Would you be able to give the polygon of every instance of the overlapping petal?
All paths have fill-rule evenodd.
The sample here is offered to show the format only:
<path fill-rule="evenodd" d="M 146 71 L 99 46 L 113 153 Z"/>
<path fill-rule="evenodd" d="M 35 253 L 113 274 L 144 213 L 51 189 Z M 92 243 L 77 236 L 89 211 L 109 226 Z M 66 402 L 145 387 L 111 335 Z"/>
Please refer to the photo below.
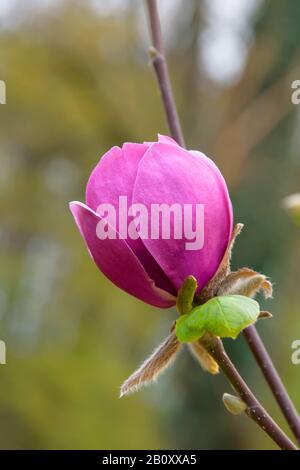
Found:
<path fill-rule="evenodd" d="M 229 241 L 232 230 L 232 210 L 227 188 L 223 183 L 223 178 L 216 166 L 207 162 L 207 157 L 203 158 L 199 155 L 195 155 L 172 143 L 162 142 L 152 145 L 144 155 L 140 162 L 133 192 L 133 203 L 144 203 L 148 209 L 148 213 L 151 213 L 151 205 L 164 203 L 170 206 L 174 204 L 190 204 L 194 206 L 198 204 L 204 204 L 204 245 L 202 249 L 194 251 L 186 249 L 187 238 L 177 239 L 160 239 L 149 238 L 142 241 L 146 247 L 178 290 L 184 279 L 189 275 L 195 276 L 198 282 L 198 292 L 213 276 L 221 261 Z M 174 225 L 171 219 L 171 235 Z M 149 220 L 149 231 L 151 230 Z"/>
<path fill-rule="evenodd" d="M 87 185 L 86 192 L 86 204 L 96 212 L 98 207 L 101 203 L 109 203 L 117 207 L 120 195 L 127 196 L 129 205 L 131 204 L 133 188 L 139 163 L 149 145 L 143 144 L 125 143 L 122 148 L 114 146 L 102 157 L 97 165 L 92 172 Z"/>
<path fill-rule="evenodd" d="M 107 152 L 101 159 L 93 171 L 88 182 L 86 192 L 86 204 L 96 212 L 100 204 L 109 203 L 116 209 L 116 219 L 117 225 L 113 228 L 119 232 L 119 196 L 126 197 L 128 208 L 132 203 L 132 193 L 140 161 L 151 144 L 124 143 L 122 147 L 114 147 Z M 146 248 L 139 238 L 135 240 L 127 236 L 126 240 L 128 244 L 146 270 L 149 276 L 155 281 L 156 285 L 172 294 L 176 292 L 174 287 L 158 264 Z"/>
<path fill-rule="evenodd" d="M 70 208 L 78 227 L 90 253 L 96 264 L 103 274 L 117 286 L 128 293 L 151 305 L 162 308 L 166 308 L 175 304 L 176 300 L 174 296 L 158 287 L 148 274 L 125 240 L 119 238 L 119 234 L 116 233 L 116 238 L 107 238 L 104 240 L 100 240 L 97 235 L 97 225 L 101 218 L 96 212 L 84 204 L 79 202 L 71 202 Z"/>

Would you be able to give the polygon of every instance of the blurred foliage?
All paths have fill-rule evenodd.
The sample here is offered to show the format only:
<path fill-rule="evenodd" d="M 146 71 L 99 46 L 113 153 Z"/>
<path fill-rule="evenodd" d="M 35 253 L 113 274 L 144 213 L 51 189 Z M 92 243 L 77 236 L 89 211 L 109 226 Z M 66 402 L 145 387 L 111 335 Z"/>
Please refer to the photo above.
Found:
<path fill-rule="evenodd" d="M 154 140 L 157 132 L 167 133 L 158 92 L 148 64 L 140 10 L 133 1 L 117 15 L 98 15 L 83 1 L 67 1 L 47 11 L 19 12 L 9 26 L 1 28 L 0 78 L 7 83 L 7 104 L 0 107 L 0 215 L 0 337 L 7 343 L 7 366 L 0 366 L 0 447 L 5 448 L 270 448 L 270 441 L 245 418 L 232 418 L 224 409 L 220 396 L 229 388 L 222 376 L 215 378 L 203 373 L 189 355 L 183 354 L 173 369 L 155 386 L 127 399 L 118 400 L 118 386 L 166 333 L 176 313 L 151 308 L 119 291 L 102 276 L 91 262 L 68 210 L 68 202 L 73 199 L 82 200 L 88 175 L 100 156 L 113 145 L 128 141 Z M 299 114 L 290 101 L 290 82 L 298 77 L 297 57 L 300 44 L 298 0 L 264 1 L 253 19 L 253 40 L 246 66 L 238 83 L 225 87 L 208 80 L 199 66 L 199 38 L 205 23 L 205 9 L 202 2 L 190 0 L 189 8 L 182 8 L 182 1 L 177 2 L 169 48 L 170 68 L 188 145 L 212 154 L 229 182 L 237 220 L 246 226 L 235 247 L 234 266 L 248 265 L 269 275 L 275 282 L 275 300 L 267 304 L 275 318 L 258 326 L 299 408 L 300 369 L 290 364 L 291 342 L 300 337 L 299 314 L 299 232 L 279 206 L 283 196 L 299 190 Z M 246 377 L 280 423 L 282 419 L 243 340 L 225 342 Z"/>

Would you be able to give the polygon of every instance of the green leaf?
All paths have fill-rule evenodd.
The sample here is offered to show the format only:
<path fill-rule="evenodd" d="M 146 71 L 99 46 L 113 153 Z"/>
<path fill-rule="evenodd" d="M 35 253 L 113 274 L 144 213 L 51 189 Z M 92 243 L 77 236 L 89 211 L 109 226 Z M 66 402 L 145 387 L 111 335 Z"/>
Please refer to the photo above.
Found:
<path fill-rule="evenodd" d="M 191 342 L 195 341 L 201 337 L 205 331 L 209 332 L 217 336 L 224 337 L 230 337 L 235 339 L 242 330 L 257 320 L 260 312 L 259 304 L 251 298 L 239 295 L 229 295 L 216 297 L 210 300 L 203 305 L 194 308 L 190 314 L 184 315 L 177 320 L 176 325 L 176 335 L 181 342 Z"/>

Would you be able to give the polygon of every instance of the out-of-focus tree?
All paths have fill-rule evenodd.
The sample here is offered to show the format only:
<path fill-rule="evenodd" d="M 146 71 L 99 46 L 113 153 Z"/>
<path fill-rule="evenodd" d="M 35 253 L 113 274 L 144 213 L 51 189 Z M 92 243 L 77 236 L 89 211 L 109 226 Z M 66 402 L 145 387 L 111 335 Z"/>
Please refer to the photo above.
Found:
<path fill-rule="evenodd" d="M 73 199 L 83 200 L 85 183 L 98 158 L 108 149 L 123 142 L 153 140 L 157 132 L 166 132 L 160 100 L 147 59 L 140 2 L 126 2 L 120 13 L 101 15 L 85 1 L 66 1 L 44 12 L 18 13 L 18 22 L 0 30 L 1 45 L 0 76 L 7 84 L 7 104 L 0 107 L 0 207 L 1 219 L 0 280 L 1 338 L 7 341 L 8 365 L 1 367 L 0 412 L 3 424 L 0 428 L 1 447 L 51 448 L 153 448 L 157 447 L 206 448 L 261 447 L 269 444 L 241 419 L 234 425 L 223 409 L 221 398 L 225 385 L 223 380 L 209 377 L 184 353 L 175 369 L 164 377 L 159 385 L 122 401 L 117 399 L 119 385 L 156 341 L 165 334 L 175 313 L 155 310 L 120 292 L 101 276 L 88 257 L 68 212 L 67 203 Z M 264 324 L 263 332 L 289 386 L 297 390 L 300 379 L 291 363 L 289 346 L 294 338 L 300 300 L 295 288 L 299 264 L 299 234 L 280 207 L 281 197 L 299 190 L 299 160 L 296 135 L 298 125 L 297 110 L 290 102 L 290 83 L 297 78 L 297 56 L 300 43 L 298 0 L 262 2 L 250 25 L 253 37 L 246 65 L 238 82 L 227 87 L 208 79 L 201 61 L 202 35 L 208 19 L 205 1 L 173 2 L 172 25 L 162 24 L 168 33 L 168 52 L 172 79 L 189 146 L 205 151 L 215 159 L 231 185 L 236 220 L 247 225 L 237 244 L 234 261 L 238 265 L 250 265 L 269 274 L 275 281 L 275 300 L 269 307 L 277 318 Z M 230 349 L 259 390 L 263 402 L 270 396 L 242 343 L 239 339 L 236 344 L 228 343 Z M 274 404 L 275 418 L 280 417 Z"/>

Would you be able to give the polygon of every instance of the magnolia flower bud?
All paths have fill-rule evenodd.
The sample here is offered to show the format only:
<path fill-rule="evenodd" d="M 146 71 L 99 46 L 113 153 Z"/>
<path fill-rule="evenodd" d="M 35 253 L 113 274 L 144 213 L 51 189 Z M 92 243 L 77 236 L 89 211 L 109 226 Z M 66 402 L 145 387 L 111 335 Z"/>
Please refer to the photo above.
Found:
<path fill-rule="evenodd" d="M 141 144 L 125 143 L 122 148 L 114 147 L 103 156 L 91 174 L 86 189 L 86 204 L 72 201 L 70 208 L 90 254 L 101 271 L 116 285 L 128 293 L 154 306 L 165 308 L 175 305 L 177 293 L 187 276 L 194 276 L 197 282 L 197 293 L 207 284 L 217 271 L 231 237 L 233 222 L 232 208 L 226 184 L 222 175 L 216 165 L 202 153 L 183 149 L 169 137 L 159 136 L 158 142 Z M 153 209 L 164 209 L 170 212 L 157 229 L 153 230 Z M 204 220 L 199 230 L 193 223 L 198 216 Z M 159 211 L 157 219 L 165 217 Z M 167 233 L 162 233 L 165 227 Z M 136 214 L 137 207 L 140 214 Z M 191 232 L 195 239 L 191 239 Z"/>

